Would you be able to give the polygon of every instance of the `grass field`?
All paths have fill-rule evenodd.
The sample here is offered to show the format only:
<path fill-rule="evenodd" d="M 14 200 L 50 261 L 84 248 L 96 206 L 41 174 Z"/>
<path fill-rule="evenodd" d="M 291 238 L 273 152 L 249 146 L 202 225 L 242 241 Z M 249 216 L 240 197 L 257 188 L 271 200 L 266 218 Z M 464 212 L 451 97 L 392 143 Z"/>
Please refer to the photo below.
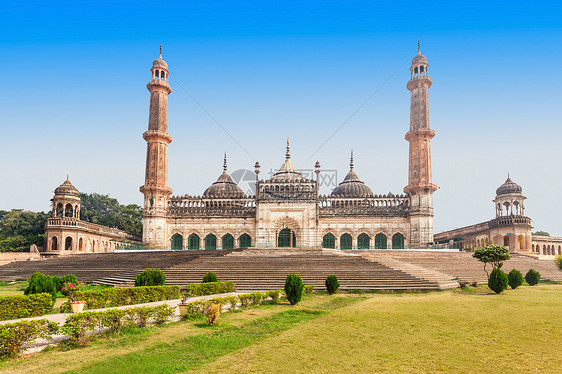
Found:
<path fill-rule="evenodd" d="M 395 372 L 510 373 L 530 372 L 562 373 L 562 284 L 542 284 L 534 287 L 521 287 L 495 296 L 484 286 L 474 289 L 412 294 L 326 295 L 307 296 L 297 307 L 286 304 L 264 306 L 240 312 L 222 314 L 222 326 L 208 327 L 202 320 L 172 324 L 161 328 L 134 329 L 114 336 L 98 338 L 89 347 L 74 349 L 60 347 L 0 364 L 0 373 L 173 373 L 182 372 L 215 373 L 350 373 Z"/>

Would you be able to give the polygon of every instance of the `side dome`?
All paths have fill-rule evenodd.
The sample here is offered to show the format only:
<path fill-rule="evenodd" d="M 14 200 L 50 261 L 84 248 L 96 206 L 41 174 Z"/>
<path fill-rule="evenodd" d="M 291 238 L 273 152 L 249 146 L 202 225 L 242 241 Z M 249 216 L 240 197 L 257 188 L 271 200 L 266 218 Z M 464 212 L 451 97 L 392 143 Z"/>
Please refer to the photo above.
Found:
<path fill-rule="evenodd" d="M 339 197 L 357 198 L 372 197 L 373 193 L 371 189 L 362 181 L 358 178 L 357 174 L 353 170 L 353 151 L 351 155 L 350 166 L 350 170 L 344 179 L 331 193 L 332 196 Z"/>
<path fill-rule="evenodd" d="M 510 194 L 513 193 L 518 194 L 522 193 L 522 187 L 517 184 L 511 180 L 509 176 L 508 176 L 507 180 L 496 190 L 496 195 Z"/>
<path fill-rule="evenodd" d="M 80 197 L 80 193 L 71 183 L 68 178 L 58 187 L 54 190 L 55 195 L 68 195 L 78 197 Z"/>
<path fill-rule="evenodd" d="M 227 172 L 227 168 L 226 153 L 225 154 L 223 172 L 216 181 L 211 186 L 207 188 L 203 194 L 203 197 L 210 198 L 243 198 L 245 195 L 241 188 L 235 183 Z"/>
<path fill-rule="evenodd" d="M 161 68 L 168 69 L 168 67 L 167 63 L 163 60 L 161 56 L 159 58 L 153 61 L 153 68 Z"/>

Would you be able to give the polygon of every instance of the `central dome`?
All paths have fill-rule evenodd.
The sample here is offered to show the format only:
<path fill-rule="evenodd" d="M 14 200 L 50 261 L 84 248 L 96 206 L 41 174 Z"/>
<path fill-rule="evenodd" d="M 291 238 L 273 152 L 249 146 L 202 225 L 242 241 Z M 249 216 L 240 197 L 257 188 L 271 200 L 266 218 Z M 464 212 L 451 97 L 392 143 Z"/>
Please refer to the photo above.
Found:
<path fill-rule="evenodd" d="M 223 172 L 216 181 L 211 186 L 207 188 L 203 194 L 203 197 L 210 198 L 243 198 L 245 195 L 241 188 L 235 183 L 227 172 L 227 168 L 226 153 L 225 154 Z"/>
<path fill-rule="evenodd" d="M 269 181 L 276 182 L 305 182 L 307 181 L 302 175 L 295 167 L 292 163 L 290 159 L 290 153 L 289 140 L 287 140 L 286 153 L 286 160 L 280 168 L 272 177 Z"/>
<path fill-rule="evenodd" d="M 360 198 L 368 197 L 372 197 L 373 193 L 371 189 L 362 181 L 361 181 L 357 175 L 353 170 L 353 151 L 351 155 L 350 166 L 350 170 L 342 182 L 332 191 L 331 195 L 337 197 Z"/>

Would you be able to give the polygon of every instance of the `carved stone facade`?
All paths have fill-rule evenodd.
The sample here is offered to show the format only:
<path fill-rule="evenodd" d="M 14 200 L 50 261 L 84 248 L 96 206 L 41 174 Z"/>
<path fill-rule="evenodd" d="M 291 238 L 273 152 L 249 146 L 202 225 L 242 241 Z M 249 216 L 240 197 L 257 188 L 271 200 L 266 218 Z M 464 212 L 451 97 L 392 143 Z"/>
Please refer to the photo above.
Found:
<path fill-rule="evenodd" d="M 55 194 L 52 200 L 52 217 L 47 219 L 44 234 L 45 240 L 41 255 L 66 255 L 78 253 L 99 253 L 112 252 L 118 248 L 128 247 L 132 245 L 140 244 L 140 238 L 120 230 L 87 222 L 80 219 L 80 211 L 81 201 L 79 192 L 68 179 L 55 189 Z"/>
<path fill-rule="evenodd" d="M 428 75 L 428 62 L 419 50 L 412 61 L 411 74 L 407 87 L 411 92 L 410 127 L 405 139 L 410 143 L 409 172 L 408 184 L 404 189 L 405 194 L 375 194 L 355 174 L 352 154 L 349 173 L 330 195 L 319 195 L 318 175 L 322 172 L 318 161 L 315 166 L 316 179 L 307 179 L 292 165 L 288 140 L 285 159 L 279 170 L 268 180 L 259 179 L 260 165 L 256 161 L 256 196 L 246 196 L 227 173 L 226 154 L 222 175 L 200 196 L 171 196 L 172 190 L 168 187 L 167 148 L 172 139 L 167 130 L 167 96 L 172 92 L 168 82 L 169 68 L 160 55 L 151 68 L 151 80 L 147 86 L 151 94 L 148 130 L 143 136 L 147 143 L 146 174 L 145 183 L 140 190 L 144 195 L 143 244 L 155 249 L 206 249 L 244 247 L 321 247 L 349 249 L 356 248 L 385 248 L 424 247 L 433 242 L 433 208 L 432 195 L 436 188 L 431 179 L 431 164 L 430 141 L 436 133 L 429 127 L 428 90 L 432 82 Z"/>

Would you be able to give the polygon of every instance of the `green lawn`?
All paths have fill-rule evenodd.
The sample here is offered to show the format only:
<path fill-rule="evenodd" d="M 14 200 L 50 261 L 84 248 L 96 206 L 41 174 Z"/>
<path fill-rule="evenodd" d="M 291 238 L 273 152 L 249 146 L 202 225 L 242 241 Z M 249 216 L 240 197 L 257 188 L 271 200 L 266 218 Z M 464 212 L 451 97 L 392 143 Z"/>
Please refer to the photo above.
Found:
<path fill-rule="evenodd" d="M 486 286 L 468 291 L 457 290 L 440 292 L 408 294 L 320 295 L 308 296 L 298 305 L 270 305 L 222 315 L 222 326 L 208 327 L 201 321 L 176 323 L 160 328 L 137 329 L 115 336 L 99 338 L 89 347 L 67 350 L 59 348 L 0 364 L 0 373 L 64 372 L 79 373 L 165 373 L 188 372 L 213 373 L 346 373 L 399 372 L 508 373 L 533 372 L 550 373 L 561 372 L 562 364 L 562 312 L 562 284 L 542 284 L 534 287 L 522 287 L 497 295 L 490 293 Z"/>

